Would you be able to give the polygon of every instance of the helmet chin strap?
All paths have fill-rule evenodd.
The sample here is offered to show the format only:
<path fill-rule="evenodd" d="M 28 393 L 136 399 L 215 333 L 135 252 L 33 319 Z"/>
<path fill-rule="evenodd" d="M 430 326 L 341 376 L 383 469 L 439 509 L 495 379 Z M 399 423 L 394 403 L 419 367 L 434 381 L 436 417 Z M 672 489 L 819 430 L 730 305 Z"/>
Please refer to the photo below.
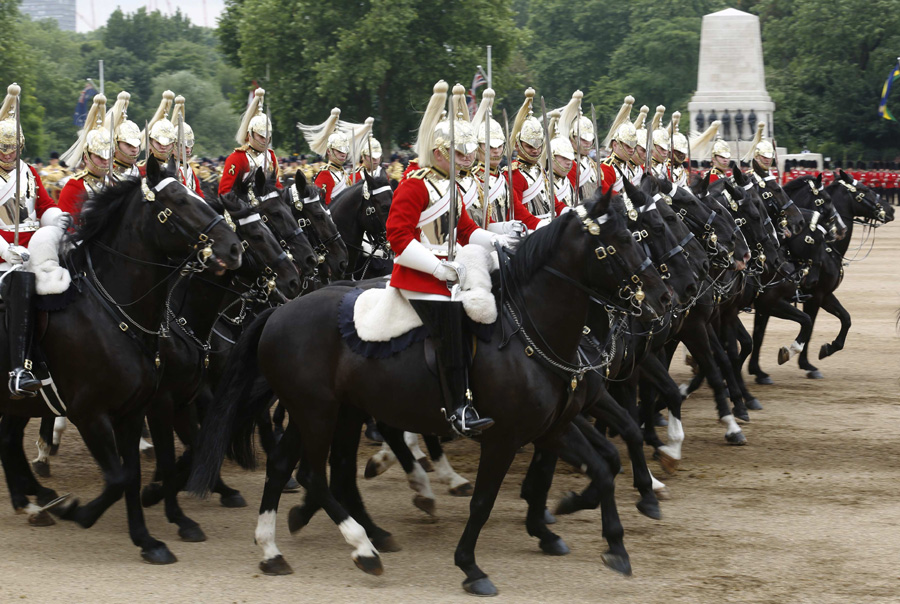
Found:
<path fill-rule="evenodd" d="M 103 177 L 107 169 L 101 167 L 90 159 L 90 153 L 85 153 L 84 155 L 85 165 L 89 173 L 97 177 Z"/>

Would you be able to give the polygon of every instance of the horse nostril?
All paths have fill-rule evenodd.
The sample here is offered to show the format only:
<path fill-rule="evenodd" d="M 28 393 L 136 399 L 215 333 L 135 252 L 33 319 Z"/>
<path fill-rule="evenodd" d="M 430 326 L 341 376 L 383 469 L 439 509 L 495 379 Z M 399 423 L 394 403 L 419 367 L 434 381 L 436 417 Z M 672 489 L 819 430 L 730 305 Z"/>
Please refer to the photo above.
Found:
<path fill-rule="evenodd" d="M 339 268 L 341 272 L 342 273 L 346 272 L 347 266 L 347 261 L 341 261 L 339 264 Z"/>
<path fill-rule="evenodd" d="M 300 293 L 301 289 L 299 280 L 293 278 L 289 283 L 289 297 L 292 298 L 296 297 Z"/>
<path fill-rule="evenodd" d="M 667 291 L 661 295 L 660 298 L 662 305 L 667 306 L 671 304 L 672 298 L 671 294 Z"/>
<path fill-rule="evenodd" d="M 697 294 L 698 290 L 697 285 L 694 283 L 690 283 L 686 288 L 686 292 L 688 296 L 693 297 Z"/>
<path fill-rule="evenodd" d="M 238 244 L 233 244 L 230 249 L 230 255 L 235 259 L 240 257 L 242 252 L 242 247 Z"/>

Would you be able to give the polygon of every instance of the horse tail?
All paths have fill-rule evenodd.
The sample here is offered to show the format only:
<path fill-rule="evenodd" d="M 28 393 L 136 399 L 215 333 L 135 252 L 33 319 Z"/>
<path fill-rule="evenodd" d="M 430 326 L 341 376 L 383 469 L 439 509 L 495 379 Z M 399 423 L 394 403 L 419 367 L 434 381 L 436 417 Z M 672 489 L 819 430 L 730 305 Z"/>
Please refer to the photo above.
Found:
<path fill-rule="evenodd" d="M 222 376 L 201 426 L 196 442 L 193 466 L 186 490 L 199 496 L 206 496 L 217 481 L 226 452 L 245 468 L 252 468 L 255 464 L 254 444 L 252 437 L 255 415 L 271 398 L 272 390 L 259 371 L 257 350 L 264 329 L 275 308 L 264 311 L 244 330 L 228 357 Z"/>

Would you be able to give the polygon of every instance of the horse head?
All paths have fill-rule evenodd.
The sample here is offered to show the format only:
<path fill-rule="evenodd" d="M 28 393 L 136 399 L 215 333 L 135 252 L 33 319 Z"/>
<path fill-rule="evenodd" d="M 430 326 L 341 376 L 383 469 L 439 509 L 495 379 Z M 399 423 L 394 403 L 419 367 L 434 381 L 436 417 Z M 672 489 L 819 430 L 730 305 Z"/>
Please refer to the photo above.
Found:
<path fill-rule="evenodd" d="M 343 241 L 340 233 L 323 203 L 324 193 L 317 186 L 308 184 L 304 176 L 298 171 L 297 175 L 299 179 L 289 188 L 291 197 L 291 210 L 298 223 L 304 230 L 313 246 L 320 276 L 327 280 L 341 278 L 347 269 L 348 255 L 347 247 Z"/>
<path fill-rule="evenodd" d="M 261 202 L 252 188 L 244 183 L 236 184 L 232 191 L 220 196 L 219 200 L 232 226 L 239 237 L 247 259 L 241 274 L 256 280 L 254 285 L 266 297 L 277 290 L 283 297 L 292 298 L 300 294 L 301 282 L 299 272 L 264 221 L 259 207 Z"/>
<path fill-rule="evenodd" d="M 146 163 L 146 175 L 141 183 L 144 199 L 163 228 L 154 230 L 156 244 L 170 257 L 182 257 L 186 254 L 196 252 L 196 260 L 202 266 L 219 274 L 240 267 L 243 251 L 236 235 L 216 212 L 195 193 L 182 184 L 176 175 L 174 159 L 164 167 L 151 154 Z"/>

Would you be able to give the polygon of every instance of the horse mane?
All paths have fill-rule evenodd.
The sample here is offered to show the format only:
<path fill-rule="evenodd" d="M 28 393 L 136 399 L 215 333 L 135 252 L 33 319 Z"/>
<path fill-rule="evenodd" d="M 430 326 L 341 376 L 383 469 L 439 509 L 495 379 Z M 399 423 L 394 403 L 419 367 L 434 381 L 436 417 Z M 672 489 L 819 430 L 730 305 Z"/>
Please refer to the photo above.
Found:
<path fill-rule="evenodd" d="M 65 242 L 73 244 L 80 241 L 80 245 L 74 245 L 73 255 L 78 254 L 83 255 L 89 243 L 111 228 L 126 215 L 126 206 L 133 202 L 135 198 L 141 195 L 141 180 L 136 178 L 128 178 L 113 186 L 106 188 L 92 198 L 85 201 L 81 211 L 76 220 L 75 230 L 66 235 Z"/>
<path fill-rule="evenodd" d="M 577 217 L 576 212 L 568 212 L 558 218 L 553 219 L 550 224 L 528 235 L 517 248 L 510 264 L 511 273 L 513 278 L 520 283 L 524 283 L 532 277 L 534 273 L 541 269 L 558 250 L 566 225 Z M 619 216 L 624 214 L 624 203 L 617 197 L 611 202 L 609 211 L 616 221 Z M 590 211 L 596 201 L 584 205 Z"/>

